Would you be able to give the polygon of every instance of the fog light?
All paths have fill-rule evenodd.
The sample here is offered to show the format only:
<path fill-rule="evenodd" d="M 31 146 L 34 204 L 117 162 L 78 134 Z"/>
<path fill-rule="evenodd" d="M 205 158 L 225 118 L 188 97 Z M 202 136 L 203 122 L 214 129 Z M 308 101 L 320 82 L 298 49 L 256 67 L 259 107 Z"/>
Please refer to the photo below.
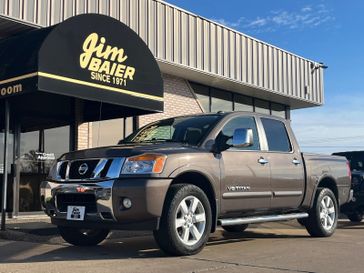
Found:
<path fill-rule="evenodd" d="M 124 198 L 122 202 L 122 203 L 124 207 L 124 208 L 128 209 L 131 208 L 132 204 L 131 200 L 128 198 Z"/>

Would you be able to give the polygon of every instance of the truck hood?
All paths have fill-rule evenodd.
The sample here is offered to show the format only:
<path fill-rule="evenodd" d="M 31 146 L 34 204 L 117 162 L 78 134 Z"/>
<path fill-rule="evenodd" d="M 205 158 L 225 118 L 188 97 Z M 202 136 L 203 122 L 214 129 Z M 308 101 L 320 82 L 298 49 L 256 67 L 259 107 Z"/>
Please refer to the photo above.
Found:
<path fill-rule="evenodd" d="M 199 149 L 197 147 L 189 146 L 185 144 L 179 143 L 140 143 L 136 144 L 122 144 L 118 145 L 101 147 L 76 151 L 70 152 L 65 154 L 61 156 L 60 160 L 73 160 L 77 159 L 98 158 L 126 157 L 127 157 L 144 153 L 163 153 L 170 154 L 176 152 L 195 152 Z"/>

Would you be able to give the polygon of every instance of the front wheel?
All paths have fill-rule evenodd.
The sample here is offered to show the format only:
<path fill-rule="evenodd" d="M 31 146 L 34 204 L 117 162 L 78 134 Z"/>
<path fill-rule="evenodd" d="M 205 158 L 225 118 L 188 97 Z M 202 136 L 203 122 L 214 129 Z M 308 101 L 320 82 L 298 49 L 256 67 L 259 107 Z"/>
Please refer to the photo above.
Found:
<path fill-rule="evenodd" d="M 58 231 L 59 229 L 60 234 L 65 241 L 73 245 L 78 246 L 93 246 L 98 244 L 102 242 L 108 236 L 109 230 L 97 229 L 81 229 L 70 227 L 58 226 Z"/>
<path fill-rule="evenodd" d="M 337 200 L 335 196 L 331 190 L 327 188 L 322 188 L 317 191 L 313 207 L 312 208 L 309 213 L 309 217 L 305 219 L 304 223 L 307 230 L 311 236 L 316 237 L 327 237 L 331 236 L 334 232 L 336 228 L 338 219 L 338 207 Z"/>
<path fill-rule="evenodd" d="M 201 251 L 207 242 L 211 230 L 212 220 L 211 206 L 208 199 L 204 192 L 197 186 L 186 184 L 175 184 L 177 185 L 172 185 L 167 194 L 163 212 L 160 222 L 160 226 L 158 230 L 154 231 L 154 238 L 161 249 L 168 254 L 177 255 L 192 255 Z"/>

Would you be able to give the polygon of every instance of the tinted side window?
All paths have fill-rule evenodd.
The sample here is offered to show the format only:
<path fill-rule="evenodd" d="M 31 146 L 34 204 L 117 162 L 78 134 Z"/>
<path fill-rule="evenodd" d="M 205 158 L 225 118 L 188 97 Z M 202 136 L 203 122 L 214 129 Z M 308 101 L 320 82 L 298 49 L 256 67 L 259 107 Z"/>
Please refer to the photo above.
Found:
<path fill-rule="evenodd" d="M 224 150 L 229 149 L 232 143 L 233 132 L 234 134 L 235 129 L 241 128 L 252 129 L 253 131 L 253 145 L 249 147 L 235 148 L 232 149 L 247 150 L 260 150 L 260 147 L 258 134 L 255 119 L 252 117 L 236 117 L 231 120 L 226 124 L 225 125 L 217 137 L 216 140 L 217 145 Z"/>
<path fill-rule="evenodd" d="M 287 131 L 286 130 L 284 123 L 278 120 L 271 119 L 267 118 L 262 118 L 261 120 L 266 134 L 268 145 L 269 151 L 288 152 L 292 151 Z"/>

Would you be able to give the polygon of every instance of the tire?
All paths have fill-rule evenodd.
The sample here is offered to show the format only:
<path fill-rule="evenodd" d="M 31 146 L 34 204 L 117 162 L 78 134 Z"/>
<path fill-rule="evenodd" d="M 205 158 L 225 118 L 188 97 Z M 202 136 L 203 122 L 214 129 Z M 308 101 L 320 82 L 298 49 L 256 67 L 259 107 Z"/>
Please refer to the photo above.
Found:
<path fill-rule="evenodd" d="M 109 230 L 87 229 L 81 229 L 70 227 L 68 227 L 58 226 L 58 231 L 59 229 L 60 234 L 65 241 L 73 245 L 78 246 L 92 246 L 97 245 L 100 243 L 108 236 Z"/>
<path fill-rule="evenodd" d="M 332 235 L 335 231 L 337 225 L 338 217 L 338 206 L 337 201 L 335 196 L 331 190 L 327 188 L 319 188 L 316 193 L 314 204 L 309 213 L 309 217 L 305 219 L 304 223 L 307 230 L 310 235 L 314 237 L 328 237 Z"/>
<path fill-rule="evenodd" d="M 171 186 L 167 194 L 162 215 L 160 222 L 159 229 L 154 231 L 154 237 L 161 250 L 168 254 L 178 256 L 195 254 L 201 251 L 208 240 L 211 229 L 212 219 L 211 207 L 208 199 L 204 192 L 199 187 L 188 184 L 177 184 Z M 199 218 L 196 219 L 197 214 Z"/>
<path fill-rule="evenodd" d="M 363 213 L 358 211 L 356 211 L 354 212 L 347 215 L 347 216 L 350 221 L 354 223 L 360 223 L 362 221 L 363 217 Z"/>
<path fill-rule="evenodd" d="M 225 231 L 233 233 L 243 232 L 247 229 L 249 225 L 247 224 L 243 224 L 241 225 L 224 226 L 221 227 L 225 230 Z"/>
<path fill-rule="evenodd" d="M 298 219 L 297 220 L 297 221 L 300 225 L 305 227 L 307 223 L 307 218 L 300 218 Z"/>

